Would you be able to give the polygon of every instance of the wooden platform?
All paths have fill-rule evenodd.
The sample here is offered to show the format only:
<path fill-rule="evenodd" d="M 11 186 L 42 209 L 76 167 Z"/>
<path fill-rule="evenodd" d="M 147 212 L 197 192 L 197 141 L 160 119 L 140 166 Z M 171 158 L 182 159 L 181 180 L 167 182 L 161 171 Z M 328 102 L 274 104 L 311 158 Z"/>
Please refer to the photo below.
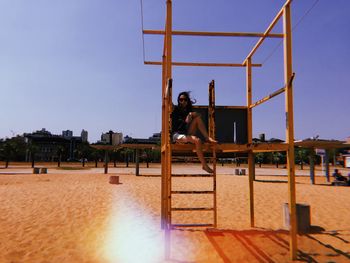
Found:
<path fill-rule="evenodd" d="M 247 144 L 239 144 L 229 143 L 221 144 L 219 143 L 215 145 L 217 154 L 218 153 L 233 152 L 246 152 L 250 151 L 257 152 L 266 152 L 283 151 L 287 151 L 288 147 L 288 143 L 269 143 Z M 193 144 L 179 144 L 175 143 L 177 144 L 172 144 L 172 152 L 177 153 L 195 151 L 195 145 Z M 203 145 L 203 151 L 205 152 L 210 151 L 211 147 L 214 145 L 206 143 L 204 144 Z"/>

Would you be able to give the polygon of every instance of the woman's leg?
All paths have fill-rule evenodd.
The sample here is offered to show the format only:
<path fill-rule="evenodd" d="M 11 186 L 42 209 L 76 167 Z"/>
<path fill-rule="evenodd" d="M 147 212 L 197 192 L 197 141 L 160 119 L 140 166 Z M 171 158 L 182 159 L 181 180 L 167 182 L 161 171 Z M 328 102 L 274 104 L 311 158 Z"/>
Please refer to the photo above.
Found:
<path fill-rule="evenodd" d="M 218 142 L 210 137 L 209 136 L 205 126 L 199 114 L 192 112 L 193 117 L 188 129 L 188 134 L 192 135 L 196 133 L 197 130 L 199 130 L 206 140 L 212 143 L 214 143 Z"/>
<path fill-rule="evenodd" d="M 202 149 L 202 145 L 201 141 L 198 137 L 191 135 L 187 135 L 187 136 L 176 141 L 184 143 L 187 142 L 189 142 L 195 144 L 196 150 L 197 155 L 202 165 L 202 169 L 203 169 L 209 173 L 213 173 L 213 171 L 207 164 L 204 158 Z"/>

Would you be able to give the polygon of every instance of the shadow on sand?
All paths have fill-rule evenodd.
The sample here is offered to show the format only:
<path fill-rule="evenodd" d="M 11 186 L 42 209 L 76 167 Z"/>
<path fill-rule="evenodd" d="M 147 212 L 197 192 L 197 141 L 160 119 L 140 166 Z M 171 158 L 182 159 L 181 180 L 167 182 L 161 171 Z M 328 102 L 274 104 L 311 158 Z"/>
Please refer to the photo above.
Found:
<path fill-rule="evenodd" d="M 241 231 L 235 230 L 208 230 L 204 232 L 212 246 L 220 257 L 225 263 L 234 262 L 289 262 L 289 232 L 285 230 L 280 230 L 274 231 L 261 229 L 255 230 L 245 230 Z M 298 235 L 298 243 L 297 260 L 304 262 L 341 262 L 350 261 L 350 253 L 342 251 L 348 246 L 349 241 L 339 236 L 339 231 L 323 232 L 323 228 L 317 226 L 313 226 L 309 234 Z M 336 247 L 339 242 L 344 242 L 342 248 Z M 328 242 L 322 241 L 326 238 Z M 344 235 L 348 238 L 350 235 Z"/>

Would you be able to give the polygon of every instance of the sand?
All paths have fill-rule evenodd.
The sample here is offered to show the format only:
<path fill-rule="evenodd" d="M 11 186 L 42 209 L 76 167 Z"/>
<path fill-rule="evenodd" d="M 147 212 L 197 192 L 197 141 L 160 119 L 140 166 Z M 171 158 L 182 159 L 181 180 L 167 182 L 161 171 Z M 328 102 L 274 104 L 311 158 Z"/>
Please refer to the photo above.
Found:
<path fill-rule="evenodd" d="M 105 175 L 102 168 L 91 168 L 83 170 L 58 170 L 53 166 L 48 168 L 48 174 L 33 175 L 30 168 L 20 167 L 0 169 L 0 262 L 173 262 L 289 262 L 289 233 L 285 230 L 282 205 L 288 201 L 288 187 L 285 169 L 257 168 L 257 179 L 254 183 L 255 193 L 255 228 L 250 228 L 248 201 L 248 176 L 233 176 L 235 166 L 224 165 L 224 167 L 218 166 L 217 190 L 218 218 L 218 228 L 214 230 L 173 230 L 171 237 L 171 256 L 169 260 L 164 259 L 163 241 L 164 235 L 160 228 L 160 177 L 150 176 L 133 176 L 134 168 L 109 168 L 109 174 Z M 298 235 L 298 261 L 315 262 L 350 262 L 350 187 L 331 187 L 318 169 L 315 185 L 311 185 L 307 170 L 297 170 L 297 202 L 310 204 L 312 232 Z M 174 222 L 183 223 L 206 222 L 211 221 L 212 212 L 176 212 L 173 218 Z M 173 188 L 186 190 L 203 189 L 210 187 L 210 182 L 196 178 L 185 179 L 177 178 L 173 183 Z M 210 205 L 210 198 L 173 198 L 174 206 Z M 199 165 L 174 165 L 175 172 L 200 172 Z M 140 174 L 159 175 L 159 165 L 154 165 L 149 168 L 141 167 Z M 109 175 L 119 175 L 121 184 L 113 185 L 108 183 Z M 343 174 L 350 171 L 343 170 Z"/>

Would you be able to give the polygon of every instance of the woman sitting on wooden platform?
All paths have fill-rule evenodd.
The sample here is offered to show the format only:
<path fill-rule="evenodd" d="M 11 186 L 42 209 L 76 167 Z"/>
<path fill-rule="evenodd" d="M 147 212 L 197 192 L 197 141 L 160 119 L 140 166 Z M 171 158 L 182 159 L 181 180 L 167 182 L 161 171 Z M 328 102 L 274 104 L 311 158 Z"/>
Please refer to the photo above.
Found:
<path fill-rule="evenodd" d="M 209 173 L 213 173 L 213 170 L 209 167 L 204 158 L 202 148 L 202 143 L 200 138 L 195 135 L 198 131 L 202 134 L 206 142 L 212 143 L 216 143 L 218 142 L 209 136 L 205 126 L 199 114 L 193 111 L 192 106 L 195 102 L 192 101 L 190 97 L 189 92 L 181 92 L 178 96 L 177 101 L 178 105 L 174 106 L 172 114 L 172 137 L 174 142 L 185 143 L 189 142 L 195 144 L 197 155 L 202 165 L 203 170 L 207 171 Z"/>

